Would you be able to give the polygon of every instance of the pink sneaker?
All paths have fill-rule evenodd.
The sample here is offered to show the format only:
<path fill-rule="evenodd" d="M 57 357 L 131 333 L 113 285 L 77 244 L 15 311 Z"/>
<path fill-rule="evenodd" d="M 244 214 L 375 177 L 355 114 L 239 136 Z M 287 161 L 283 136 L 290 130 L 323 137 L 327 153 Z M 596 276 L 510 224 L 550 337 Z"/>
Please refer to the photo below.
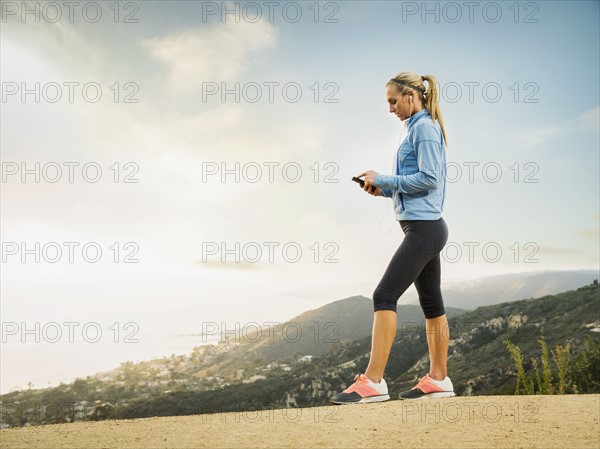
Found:
<path fill-rule="evenodd" d="M 335 395 L 331 400 L 334 404 L 344 404 L 359 403 L 378 402 L 385 401 L 390 399 L 386 382 L 383 378 L 379 383 L 372 382 L 365 374 L 355 375 L 355 382 L 342 392 Z"/>

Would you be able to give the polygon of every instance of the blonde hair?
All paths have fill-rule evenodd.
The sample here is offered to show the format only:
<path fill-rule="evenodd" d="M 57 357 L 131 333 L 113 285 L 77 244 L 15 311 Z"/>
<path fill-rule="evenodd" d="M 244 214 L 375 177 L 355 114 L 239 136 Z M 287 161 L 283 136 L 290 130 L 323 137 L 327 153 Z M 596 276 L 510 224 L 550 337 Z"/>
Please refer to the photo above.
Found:
<path fill-rule="evenodd" d="M 432 120 L 437 120 L 441 128 L 445 143 L 447 143 L 445 128 L 439 105 L 439 95 L 437 81 L 433 75 L 425 75 L 421 76 L 412 72 L 400 72 L 391 80 L 386 83 L 386 86 L 392 84 L 403 94 L 408 94 L 416 91 L 421 101 L 432 117 Z M 424 81 L 427 81 L 428 87 L 427 91 L 425 86 Z M 400 83 L 394 81 L 394 79 L 399 81 Z M 407 86 L 402 83 L 409 84 Z"/>

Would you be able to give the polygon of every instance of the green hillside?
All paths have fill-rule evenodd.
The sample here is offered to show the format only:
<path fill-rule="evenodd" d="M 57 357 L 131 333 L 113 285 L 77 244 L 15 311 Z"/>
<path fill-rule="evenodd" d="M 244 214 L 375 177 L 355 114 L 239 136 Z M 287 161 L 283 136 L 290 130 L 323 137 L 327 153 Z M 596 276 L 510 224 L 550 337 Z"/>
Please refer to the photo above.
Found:
<path fill-rule="evenodd" d="M 236 370 L 243 369 L 250 365 L 267 365 L 271 363 L 293 363 L 303 356 L 319 356 L 327 353 L 339 343 L 346 343 L 370 336 L 373 322 L 373 300 L 362 296 L 355 296 L 333 302 L 313 310 L 307 311 L 296 317 L 271 329 L 232 338 L 236 344 L 228 351 L 215 360 L 211 360 L 203 373 L 208 376 L 215 375 L 226 377 L 234 374 Z M 424 318 L 420 305 L 398 305 L 398 329 L 423 326 Z M 448 317 L 458 316 L 466 311 L 449 307 L 446 311 Z"/>
<path fill-rule="evenodd" d="M 521 347 L 526 360 L 538 353 L 536 339 L 543 336 L 550 346 L 571 342 L 573 348 L 577 349 L 585 336 L 590 335 L 600 345 L 600 333 L 592 331 L 600 328 L 598 317 L 599 297 L 598 285 L 591 285 L 557 295 L 488 306 L 450 318 L 451 339 L 448 364 L 449 372 L 458 395 L 509 394 L 514 393 L 515 379 L 514 366 L 502 341 L 506 337 Z M 252 410 L 262 408 L 327 404 L 331 395 L 348 385 L 355 374 L 366 369 L 370 347 L 370 336 L 354 341 L 335 344 L 328 353 L 314 359 L 311 363 L 297 366 L 290 372 L 274 372 L 264 380 L 248 385 L 234 385 L 218 391 L 193 393 L 173 393 L 151 402 L 144 401 L 133 404 L 124 414 L 129 417 L 169 414 L 175 409 L 183 413 L 200 413 L 214 411 Z M 387 382 L 393 399 L 401 390 L 412 387 L 417 378 L 427 372 L 428 364 L 425 331 L 423 326 L 411 328 L 399 328 L 386 373 Z"/>
<path fill-rule="evenodd" d="M 533 299 L 516 301 L 490 306 L 480 307 L 459 317 L 449 319 L 452 343 L 449 349 L 448 369 L 458 394 L 513 394 L 515 386 L 515 372 L 512 360 L 502 340 L 507 339 L 519 346 L 523 352 L 526 370 L 531 368 L 530 358 L 539 355 L 538 337 L 544 338 L 549 347 L 571 343 L 572 348 L 578 348 L 585 337 L 589 335 L 600 343 L 600 306 L 598 285 L 590 285 L 569 292 Z M 400 391 L 413 385 L 417 376 L 422 375 L 422 369 L 408 369 L 392 381 L 396 391 Z"/>

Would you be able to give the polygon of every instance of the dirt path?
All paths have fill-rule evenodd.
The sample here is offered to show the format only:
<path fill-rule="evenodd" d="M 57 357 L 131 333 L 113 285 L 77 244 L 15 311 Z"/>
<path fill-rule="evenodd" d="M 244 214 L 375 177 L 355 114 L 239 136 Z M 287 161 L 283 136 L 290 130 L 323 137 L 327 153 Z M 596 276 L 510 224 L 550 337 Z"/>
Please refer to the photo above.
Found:
<path fill-rule="evenodd" d="M 0 430 L 0 447 L 5 449 L 22 448 L 221 448 L 279 447 L 284 448 L 304 447 L 337 448 L 361 447 L 392 448 L 409 447 L 434 448 L 600 448 L 600 395 L 569 395 L 565 396 L 494 396 L 460 397 L 407 402 L 398 400 L 375 404 L 232 413 L 64 424 Z"/>

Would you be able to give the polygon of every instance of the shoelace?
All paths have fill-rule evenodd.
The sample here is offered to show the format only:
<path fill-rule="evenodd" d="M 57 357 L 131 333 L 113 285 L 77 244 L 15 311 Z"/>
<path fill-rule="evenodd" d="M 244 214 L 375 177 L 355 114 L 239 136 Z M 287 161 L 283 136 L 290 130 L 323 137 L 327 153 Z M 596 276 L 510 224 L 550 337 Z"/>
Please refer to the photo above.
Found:
<path fill-rule="evenodd" d="M 421 387 L 424 383 L 426 383 L 429 378 L 429 374 L 428 373 L 420 379 L 416 386 L 411 389 L 417 389 Z"/>
<path fill-rule="evenodd" d="M 368 378 L 365 374 L 357 374 L 356 376 L 355 374 L 354 380 L 358 382 L 368 382 L 369 379 Z"/>

